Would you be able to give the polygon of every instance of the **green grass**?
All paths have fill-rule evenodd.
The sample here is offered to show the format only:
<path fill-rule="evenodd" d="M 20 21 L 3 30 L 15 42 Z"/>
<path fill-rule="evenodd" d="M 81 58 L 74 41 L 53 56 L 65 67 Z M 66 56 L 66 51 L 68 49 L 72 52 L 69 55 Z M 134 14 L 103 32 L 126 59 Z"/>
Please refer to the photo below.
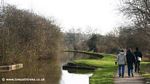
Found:
<path fill-rule="evenodd" d="M 109 54 L 103 54 L 104 57 L 101 59 L 84 59 L 76 60 L 73 62 L 79 64 L 83 65 L 87 65 L 92 66 L 98 67 L 97 68 L 93 74 L 90 78 L 89 81 L 90 79 L 90 84 L 113 84 L 113 80 L 114 74 L 116 71 L 117 67 L 114 63 L 115 61 L 115 57 L 113 55 Z"/>
<path fill-rule="evenodd" d="M 148 78 L 150 79 L 150 62 L 141 62 L 141 73 L 143 77 Z"/>

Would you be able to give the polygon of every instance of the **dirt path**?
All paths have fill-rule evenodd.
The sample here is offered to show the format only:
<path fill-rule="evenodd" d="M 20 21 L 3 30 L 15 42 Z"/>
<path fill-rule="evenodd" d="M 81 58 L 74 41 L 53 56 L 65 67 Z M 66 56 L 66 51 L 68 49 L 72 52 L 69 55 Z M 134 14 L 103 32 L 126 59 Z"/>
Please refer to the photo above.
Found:
<path fill-rule="evenodd" d="M 134 77 L 130 77 L 129 79 L 127 72 L 127 66 L 125 69 L 125 77 L 123 78 L 119 78 L 118 76 L 118 72 L 116 75 L 114 79 L 114 83 L 117 84 L 146 84 L 144 81 L 144 79 L 140 74 L 136 73 L 134 73 Z"/>

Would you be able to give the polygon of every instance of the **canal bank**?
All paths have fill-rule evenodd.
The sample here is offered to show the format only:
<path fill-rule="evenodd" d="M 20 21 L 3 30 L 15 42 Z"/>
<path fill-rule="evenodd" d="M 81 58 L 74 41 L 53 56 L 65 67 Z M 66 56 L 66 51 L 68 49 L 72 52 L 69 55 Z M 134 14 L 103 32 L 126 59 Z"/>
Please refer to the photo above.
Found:
<path fill-rule="evenodd" d="M 86 65 L 84 66 L 96 67 L 96 68 L 93 73 L 93 75 L 89 77 L 89 84 L 106 84 L 110 83 L 108 84 L 113 84 L 113 80 L 115 73 L 115 72 L 117 69 L 117 65 L 115 65 L 115 56 L 110 54 L 103 54 L 104 57 L 101 59 L 84 59 L 74 60 L 73 63 L 79 65 L 83 66 Z"/>

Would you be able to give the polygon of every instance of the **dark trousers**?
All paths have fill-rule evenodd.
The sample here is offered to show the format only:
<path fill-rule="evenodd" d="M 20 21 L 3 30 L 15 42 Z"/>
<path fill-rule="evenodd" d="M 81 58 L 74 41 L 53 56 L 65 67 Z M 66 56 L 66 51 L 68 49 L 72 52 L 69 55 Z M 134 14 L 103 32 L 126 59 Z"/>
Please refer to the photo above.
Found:
<path fill-rule="evenodd" d="M 136 61 L 138 62 L 135 62 L 135 72 L 139 72 L 140 70 L 140 61 Z"/>
<path fill-rule="evenodd" d="M 125 66 L 126 65 L 122 64 L 120 66 L 119 64 L 118 71 L 119 77 L 122 77 L 120 76 L 124 77 Z"/>
<path fill-rule="evenodd" d="M 128 64 L 128 75 L 130 78 L 131 74 L 133 77 L 133 64 L 131 63 L 132 64 Z"/>

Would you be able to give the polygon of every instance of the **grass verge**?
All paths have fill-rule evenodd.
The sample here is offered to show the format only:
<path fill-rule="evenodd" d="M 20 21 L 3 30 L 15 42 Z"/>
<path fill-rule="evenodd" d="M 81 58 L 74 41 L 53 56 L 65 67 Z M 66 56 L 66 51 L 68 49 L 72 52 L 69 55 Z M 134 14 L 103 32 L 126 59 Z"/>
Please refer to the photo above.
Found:
<path fill-rule="evenodd" d="M 97 67 L 97 68 L 93 74 L 90 78 L 89 81 L 90 79 L 90 84 L 113 84 L 113 79 L 115 71 L 116 73 L 117 66 L 114 64 L 115 58 L 113 55 L 107 54 L 103 54 L 104 57 L 101 59 L 84 59 L 76 60 L 73 62 L 79 64 L 83 65 L 87 65 Z"/>
<path fill-rule="evenodd" d="M 150 79 L 150 62 L 141 62 L 141 73 L 144 78 L 149 79 Z"/>

